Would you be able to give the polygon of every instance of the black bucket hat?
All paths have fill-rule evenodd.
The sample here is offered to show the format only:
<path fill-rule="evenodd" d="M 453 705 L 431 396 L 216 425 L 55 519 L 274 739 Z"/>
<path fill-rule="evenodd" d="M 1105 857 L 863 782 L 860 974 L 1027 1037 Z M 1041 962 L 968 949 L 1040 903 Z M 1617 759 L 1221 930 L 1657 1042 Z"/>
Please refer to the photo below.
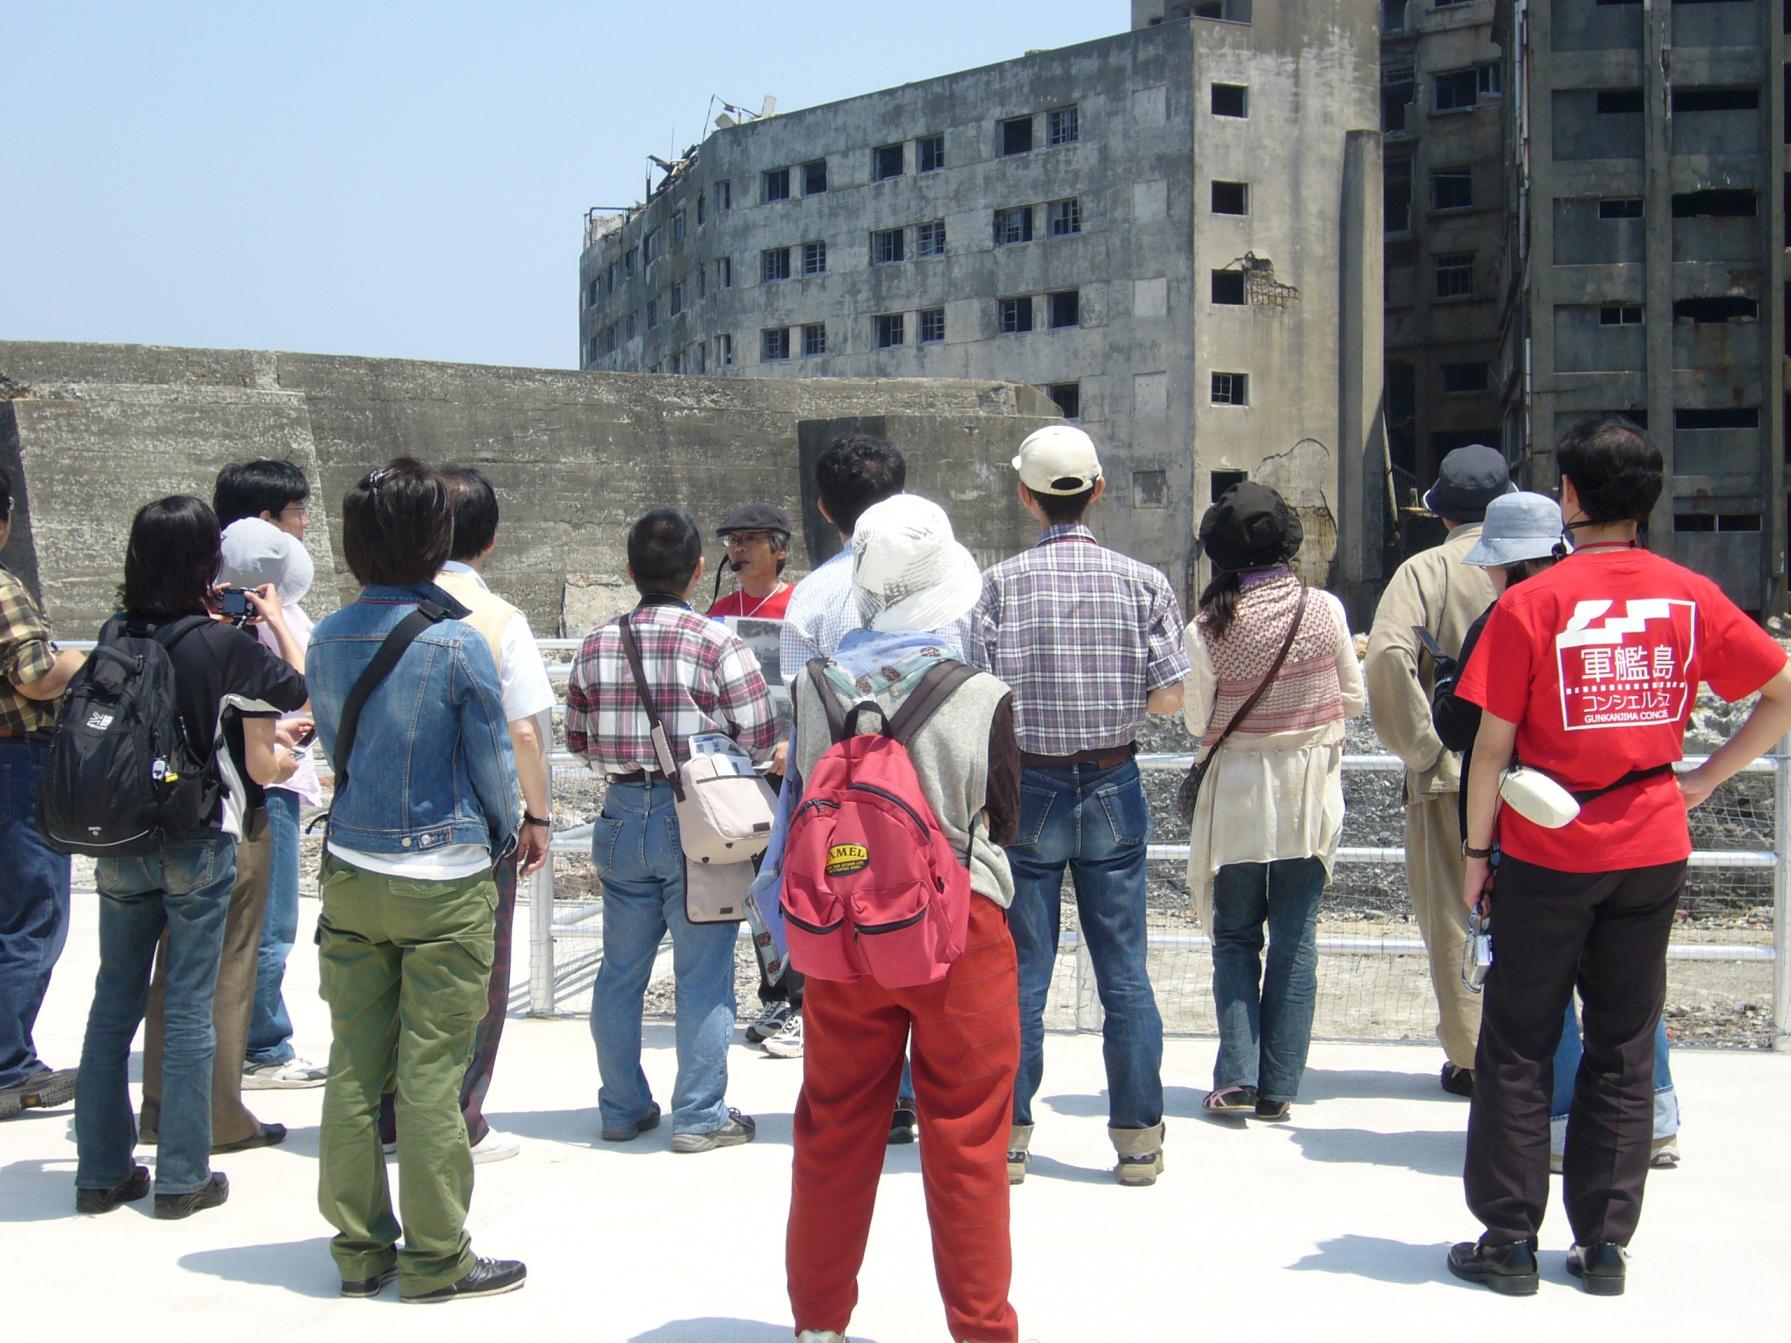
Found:
<path fill-rule="evenodd" d="M 1424 507 L 1434 515 L 1468 523 L 1483 521 L 1487 507 L 1492 500 L 1513 491 L 1506 460 L 1499 450 L 1481 443 L 1455 448 L 1442 459 L 1436 482 L 1423 498 Z"/>
<path fill-rule="evenodd" d="M 1240 482 L 1209 507 L 1200 525 L 1198 538 L 1204 554 L 1216 568 L 1230 573 L 1282 564 L 1297 553 L 1303 541 L 1303 528 L 1297 515 L 1277 491 L 1256 481 Z"/>

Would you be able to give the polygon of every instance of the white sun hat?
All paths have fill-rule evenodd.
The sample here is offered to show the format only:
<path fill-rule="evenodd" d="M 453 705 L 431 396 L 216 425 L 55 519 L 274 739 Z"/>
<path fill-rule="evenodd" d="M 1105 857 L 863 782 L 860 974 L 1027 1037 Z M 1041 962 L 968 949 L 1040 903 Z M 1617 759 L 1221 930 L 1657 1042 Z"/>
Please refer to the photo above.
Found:
<path fill-rule="evenodd" d="M 981 572 L 972 554 L 955 539 L 949 518 L 938 504 L 919 495 L 900 494 L 873 505 L 860 516 L 852 536 L 853 582 L 860 615 L 867 627 L 880 631 L 903 630 L 931 631 L 942 629 L 969 613 L 982 593 Z"/>

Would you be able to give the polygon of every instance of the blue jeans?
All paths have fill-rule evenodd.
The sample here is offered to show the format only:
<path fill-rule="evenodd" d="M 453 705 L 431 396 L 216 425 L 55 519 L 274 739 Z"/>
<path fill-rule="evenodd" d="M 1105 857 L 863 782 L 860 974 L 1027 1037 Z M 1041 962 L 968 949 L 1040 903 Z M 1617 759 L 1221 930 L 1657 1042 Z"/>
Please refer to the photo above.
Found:
<path fill-rule="evenodd" d="M 266 789 L 269 847 L 268 893 L 257 955 L 257 974 L 246 1048 L 246 1062 L 253 1064 L 284 1064 L 296 1056 L 290 1041 L 292 1026 L 282 993 L 284 971 L 297 934 L 299 888 L 300 798 L 296 793 L 280 788 Z"/>
<path fill-rule="evenodd" d="M 1214 1068 L 1214 1087 L 1254 1086 L 1263 1100 L 1295 1101 L 1309 1052 L 1316 997 L 1316 920 L 1325 881 L 1325 866 L 1316 856 L 1259 863 L 1224 864 L 1215 874 L 1212 901 L 1213 985 L 1220 1041 Z M 1268 943 L 1266 971 L 1263 962 L 1265 925 Z"/>
<path fill-rule="evenodd" d="M 77 1188 L 108 1189 L 130 1177 L 137 1134 L 126 1075 L 130 1046 L 144 1015 L 155 949 L 165 927 L 168 933 L 165 1022 L 155 1193 L 167 1195 L 195 1192 L 210 1181 L 211 1079 L 214 1052 L 213 1001 L 227 911 L 235 874 L 235 838 L 209 829 L 197 837 L 169 844 L 149 856 L 100 859 L 95 878 L 101 896 L 98 939 L 100 964 L 81 1057 L 76 1099 Z"/>
<path fill-rule="evenodd" d="M 1570 1001 L 1560 1041 L 1553 1059 L 1553 1085 L 1551 1101 L 1551 1121 L 1564 1123 L 1571 1108 L 1576 1079 L 1583 1052 L 1583 1046 L 1579 1020 Z M 1669 1059 L 1670 1046 L 1663 1017 L 1657 1024 L 1654 1049 L 1654 1139 L 1659 1140 L 1676 1135 L 1679 1130 L 1679 1112 Z"/>
<path fill-rule="evenodd" d="M 671 1102 L 673 1133 L 705 1133 L 726 1126 L 727 1052 L 735 1016 L 734 951 L 738 930 L 735 923 L 692 924 L 686 919 L 684 864 L 671 787 L 663 782 L 611 785 L 593 834 L 593 859 L 603 887 L 603 957 L 594 990 L 590 1022 L 601 1078 L 599 1102 L 603 1128 L 626 1129 L 647 1115 L 653 1100 L 641 1064 L 643 1000 L 660 942 L 669 931 L 672 940 L 675 989 L 677 1075 Z"/>
<path fill-rule="evenodd" d="M 1016 843 L 1007 849 L 1016 889 L 1008 923 L 1017 949 L 1021 1024 L 1021 1059 L 1015 1087 L 1014 1124 L 1032 1125 L 1032 1103 L 1043 1077 L 1043 1017 L 1059 941 L 1062 878 L 1067 865 L 1074 884 L 1080 928 L 1089 951 L 1104 1012 L 1103 1044 L 1111 1128 L 1152 1128 L 1162 1120 L 1162 1026 L 1146 966 L 1146 852 L 1152 824 L 1134 761 L 1106 768 L 1089 765 L 1022 770 L 1020 823 Z"/>
<path fill-rule="evenodd" d="M 48 743 L 17 738 L 0 739 L 0 851 L 7 867 L 0 885 L 0 1088 L 14 1087 L 47 1068 L 34 1049 L 33 1030 L 55 965 L 65 945 L 70 913 L 70 858 L 49 848 L 35 827 L 35 794 Z"/>

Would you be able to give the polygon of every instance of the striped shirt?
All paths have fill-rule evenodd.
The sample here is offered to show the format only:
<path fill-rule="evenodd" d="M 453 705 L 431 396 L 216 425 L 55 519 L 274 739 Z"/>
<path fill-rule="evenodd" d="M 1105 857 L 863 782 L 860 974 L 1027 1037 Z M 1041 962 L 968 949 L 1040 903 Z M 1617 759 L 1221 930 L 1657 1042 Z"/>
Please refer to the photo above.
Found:
<path fill-rule="evenodd" d="M 1132 744 L 1146 717 L 1146 695 L 1181 682 L 1189 671 L 1179 604 L 1166 577 L 1159 571 L 1097 544 L 1087 526 L 1078 523 L 1050 525 L 1033 548 L 986 571 L 982 595 L 971 617 L 970 661 L 1013 687 L 1017 735 L 1022 752 L 1059 757 Z"/>
<path fill-rule="evenodd" d="M 52 669 L 57 655 L 46 623 L 22 582 L 10 572 L 0 567 L 0 738 L 15 738 L 47 734 L 55 727 L 58 700 L 35 701 L 17 692 L 16 686 L 38 681 Z"/>
<path fill-rule="evenodd" d="M 689 759 L 689 737 L 703 732 L 729 735 L 757 761 L 768 756 L 778 734 L 775 712 L 758 663 L 744 643 L 719 622 L 696 614 L 683 604 L 645 602 L 629 615 L 651 691 L 676 759 Z M 578 652 L 570 677 L 566 721 L 567 749 L 607 776 L 657 769 L 649 723 L 621 642 L 617 621 L 592 629 Z"/>

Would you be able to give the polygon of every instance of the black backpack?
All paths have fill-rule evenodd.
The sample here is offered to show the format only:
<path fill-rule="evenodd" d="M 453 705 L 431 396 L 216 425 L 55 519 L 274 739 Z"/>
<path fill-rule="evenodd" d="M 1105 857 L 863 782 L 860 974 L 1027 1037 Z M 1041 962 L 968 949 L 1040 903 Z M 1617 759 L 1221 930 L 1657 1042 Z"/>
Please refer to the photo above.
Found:
<path fill-rule="evenodd" d="M 71 681 L 62 699 L 58 723 L 37 788 L 37 827 L 49 846 L 63 853 L 99 856 L 140 855 L 155 852 L 165 841 L 187 838 L 205 827 L 216 807 L 221 789 L 212 766 L 210 742 L 202 753 L 190 742 L 177 706 L 174 667 L 168 651 L 187 634 L 209 622 L 207 617 L 193 615 L 156 626 L 121 616 L 101 630 L 99 644 Z"/>

